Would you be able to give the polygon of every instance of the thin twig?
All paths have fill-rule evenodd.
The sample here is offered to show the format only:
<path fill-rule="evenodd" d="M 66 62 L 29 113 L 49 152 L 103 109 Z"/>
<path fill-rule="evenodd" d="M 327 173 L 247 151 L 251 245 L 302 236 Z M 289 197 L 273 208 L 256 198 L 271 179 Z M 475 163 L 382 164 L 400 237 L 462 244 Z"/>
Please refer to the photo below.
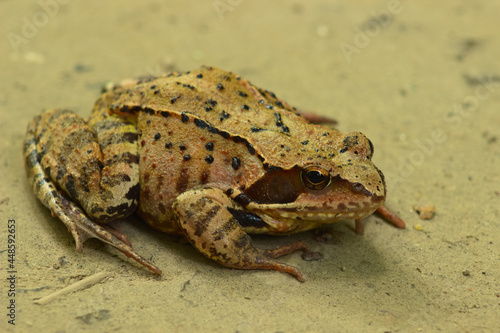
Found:
<path fill-rule="evenodd" d="M 100 272 L 85 278 L 75 283 L 46 296 L 34 301 L 34 303 L 39 304 L 45 304 L 50 302 L 59 297 L 68 293 L 84 289 L 98 283 L 108 276 L 110 274 L 107 272 Z"/>

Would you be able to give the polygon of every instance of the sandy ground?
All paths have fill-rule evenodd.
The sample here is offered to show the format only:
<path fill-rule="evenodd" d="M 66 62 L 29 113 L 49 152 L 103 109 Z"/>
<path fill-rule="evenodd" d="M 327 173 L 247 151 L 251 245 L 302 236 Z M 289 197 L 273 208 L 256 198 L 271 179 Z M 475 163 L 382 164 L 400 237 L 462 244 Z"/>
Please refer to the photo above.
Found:
<path fill-rule="evenodd" d="M 1 121 L 0 126 L 1 299 L 0 331 L 16 332 L 212 331 L 225 332 L 405 332 L 409 331 L 500 332 L 500 167 L 500 39 L 498 33 L 499 1 L 352 1 L 200 1 L 188 6 L 186 1 L 39 1 L 1 1 L 0 94 Z M 336 239 L 336 244 L 317 243 L 312 232 L 286 237 L 257 237 L 256 244 L 269 248 L 304 238 L 324 259 L 306 263 L 297 252 L 282 259 L 300 268 L 308 276 L 305 284 L 278 272 L 229 270 L 209 261 L 189 246 L 152 230 L 133 217 L 122 225 L 138 251 L 162 268 L 165 275 L 156 277 L 116 251 L 94 240 L 86 241 L 84 254 L 76 253 L 71 235 L 35 198 L 25 178 L 21 146 L 28 121 L 43 108 L 65 107 L 87 117 L 102 85 L 109 81 L 174 70 L 189 70 L 206 64 L 234 71 L 301 108 L 338 119 L 341 132 L 362 131 L 375 145 L 374 162 L 385 172 L 389 188 L 387 205 L 407 221 L 407 230 L 399 230 L 373 216 L 367 219 L 365 236 L 354 235 L 351 220 L 329 226 Z M 99 272 L 106 272 L 110 277 L 85 289 L 57 297 L 51 302 L 40 306 L 33 301 Z M 15 267 L 9 267 L 7 243 L 15 219 Z M 413 207 L 435 205 L 435 214 L 431 220 L 422 220 Z M 9 324 L 9 303 L 15 301 L 15 326 Z M 15 296 L 8 296 L 10 275 L 15 275 Z"/>

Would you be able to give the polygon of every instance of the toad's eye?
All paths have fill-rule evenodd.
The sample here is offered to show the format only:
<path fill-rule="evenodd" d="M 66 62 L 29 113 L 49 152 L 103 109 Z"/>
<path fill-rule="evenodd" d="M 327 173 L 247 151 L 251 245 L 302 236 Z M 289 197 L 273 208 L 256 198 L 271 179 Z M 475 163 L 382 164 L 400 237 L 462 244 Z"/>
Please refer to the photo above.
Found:
<path fill-rule="evenodd" d="M 320 167 L 314 166 L 310 166 L 312 167 L 307 167 L 301 171 L 301 179 L 303 184 L 308 188 L 314 190 L 321 190 L 330 184 L 331 179 L 330 175 L 327 170 Z"/>

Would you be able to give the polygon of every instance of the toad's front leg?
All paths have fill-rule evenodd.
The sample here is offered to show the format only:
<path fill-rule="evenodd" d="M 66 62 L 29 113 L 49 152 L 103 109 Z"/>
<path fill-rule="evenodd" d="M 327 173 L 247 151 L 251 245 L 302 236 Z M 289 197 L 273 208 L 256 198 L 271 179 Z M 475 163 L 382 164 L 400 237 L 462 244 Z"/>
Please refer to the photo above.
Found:
<path fill-rule="evenodd" d="M 308 251 L 307 243 L 303 242 L 294 243 L 272 250 L 267 250 L 255 248 L 249 235 L 244 231 L 229 209 L 240 209 L 221 189 L 207 188 L 185 191 L 174 201 L 173 208 L 180 227 L 184 232 L 186 237 L 195 248 L 209 258 L 227 267 L 241 269 L 251 269 L 274 270 L 288 273 L 294 276 L 301 282 L 305 280 L 303 274 L 295 267 L 279 262 L 275 258 L 299 250 Z"/>

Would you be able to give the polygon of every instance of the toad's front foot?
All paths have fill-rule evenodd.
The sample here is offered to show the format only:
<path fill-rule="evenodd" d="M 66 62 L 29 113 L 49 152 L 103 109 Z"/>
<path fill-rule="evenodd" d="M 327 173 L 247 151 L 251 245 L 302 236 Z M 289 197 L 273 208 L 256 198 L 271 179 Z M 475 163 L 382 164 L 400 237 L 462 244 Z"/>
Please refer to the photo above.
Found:
<path fill-rule="evenodd" d="M 301 282 L 305 281 L 303 274 L 295 267 L 273 259 L 298 250 L 309 251 L 306 242 L 298 242 L 270 250 L 255 248 L 250 237 L 241 227 L 236 219 L 227 208 L 236 209 L 236 204 L 219 189 L 206 188 L 197 190 L 188 191 L 180 195 L 176 200 L 173 207 L 177 217 L 180 228 L 184 231 L 186 237 L 193 246 L 207 257 L 226 267 L 241 269 L 250 269 L 273 270 L 289 273 L 297 278 Z"/>

